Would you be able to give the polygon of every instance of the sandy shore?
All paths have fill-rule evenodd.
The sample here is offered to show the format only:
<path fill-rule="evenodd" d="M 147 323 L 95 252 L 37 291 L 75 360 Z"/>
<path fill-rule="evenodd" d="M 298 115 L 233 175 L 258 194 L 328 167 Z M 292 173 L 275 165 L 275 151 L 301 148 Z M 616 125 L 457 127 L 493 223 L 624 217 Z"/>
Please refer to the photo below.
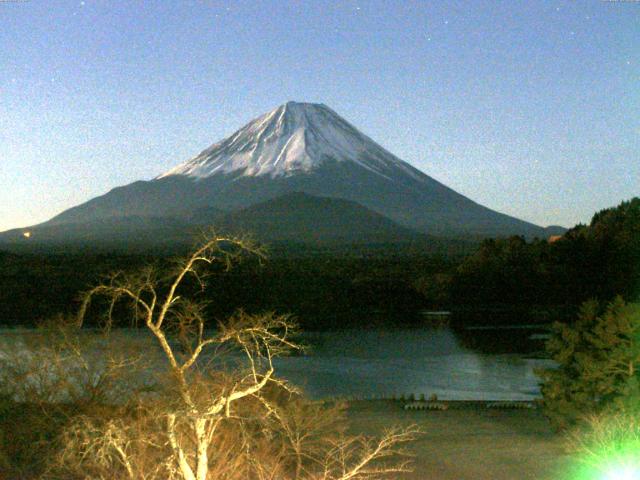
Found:
<path fill-rule="evenodd" d="M 551 480 L 567 477 L 563 472 L 570 461 L 563 449 L 561 436 L 554 433 L 538 410 L 508 410 L 488 409 L 482 405 L 454 405 L 446 411 L 404 411 L 400 402 L 388 401 L 354 401 L 349 403 L 348 414 L 351 432 L 369 435 L 379 435 L 389 426 L 417 424 L 425 433 L 409 447 L 416 455 L 414 460 L 415 472 L 398 478 L 410 480 L 426 479 L 443 480 Z"/>

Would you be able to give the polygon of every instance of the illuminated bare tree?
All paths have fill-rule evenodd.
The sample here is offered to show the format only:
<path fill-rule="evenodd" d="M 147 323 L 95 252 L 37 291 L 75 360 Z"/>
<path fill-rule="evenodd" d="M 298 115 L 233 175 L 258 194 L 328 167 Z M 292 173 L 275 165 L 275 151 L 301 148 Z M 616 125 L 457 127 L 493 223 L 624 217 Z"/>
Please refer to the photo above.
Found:
<path fill-rule="evenodd" d="M 252 255 L 263 258 L 263 251 L 246 240 L 213 235 L 209 238 L 167 276 L 151 267 L 134 274 L 115 273 L 104 283 L 86 292 L 77 318 L 78 326 L 83 324 L 92 300 L 97 297 L 107 298 L 107 330 L 111 326 L 115 310 L 124 302 L 132 307 L 134 321 L 144 324 L 159 346 L 170 370 L 165 391 L 147 398 L 124 418 L 107 419 L 82 417 L 65 433 L 63 450 L 56 467 L 83 469 L 95 478 L 108 478 L 116 473 L 125 478 L 160 478 L 188 480 L 257 478 L 278 478 L 338 480 L 379 478 L 408 470 L 406 462 L 371 467 L 378 461 L 402 452 L 393 447 L 415 437 L 417 431 L 413 428 L 390 432 L 378 443 L 360 438 L 348 438 L 335 434 L 335 412 L 305 401 L 291 385 L 275 376 L 274 358 L 300 348 L 294 339 L 297 327 L 288 317 L 274 314 L 250 315 L 240 311 L 213 331 L 206 328 L 205 302 L 191 299 L 185 283 L 192 282 L 204 290 L 208 270 L 214 263 L 229 268 L 243 255 Z M 227 358 L 245 358 L 232 368 L 212 368 L 211 364 L 224 349 Z"/>

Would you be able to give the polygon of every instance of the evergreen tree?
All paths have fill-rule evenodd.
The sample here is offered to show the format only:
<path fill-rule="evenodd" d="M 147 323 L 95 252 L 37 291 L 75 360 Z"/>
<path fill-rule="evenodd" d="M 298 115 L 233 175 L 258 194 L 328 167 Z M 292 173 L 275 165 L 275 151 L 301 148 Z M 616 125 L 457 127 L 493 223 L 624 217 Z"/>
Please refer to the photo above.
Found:
<path fill-rule="evenodd" d="M 581 307 L 577 321 L 573 325 L 556 323 L 553 328 L 553 334 L 547 345 L 547 349 L 554 361 L 558 363 L 558 368 L 540 371 L 543 380 L 542 391 L 546 414 L 556 427 L 565 428 L 587 415 L 599 413 L 609 408 L 619 410 L 633 408 L 640 398 L 640 304 L 627 304 L 621 297 L 617 297 L 602 311 L 597 301 L 586 301 Z"/>

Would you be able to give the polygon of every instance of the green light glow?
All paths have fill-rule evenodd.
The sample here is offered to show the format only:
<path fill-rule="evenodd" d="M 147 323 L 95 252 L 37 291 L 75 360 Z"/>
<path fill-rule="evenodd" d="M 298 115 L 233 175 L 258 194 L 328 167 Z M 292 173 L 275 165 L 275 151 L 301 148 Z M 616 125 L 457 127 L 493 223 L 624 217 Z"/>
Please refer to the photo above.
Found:
<path fill-rule="evenodd" d="M 564 477 L 569 480 L 640 480 L 640 414 L 637 408 L 628 408 L 608 414 L 590 417 L 585 428 L 576 429 L 568 438 L 575 452 L 572 463 L 569 467 L 570 474 Z"/>
<path fill-rule="evenodd" d="M 634 466 L 621 466 L 616 468 L 615 467 L 608 471 L 605 476 L 603 480 L 640 480 L 640 469 Z"/>
<path fill-rule="evenodd" d="M 640 480 L 640 452 L 636 449 L 618 448 L 614 450 L 610 450 L 606 448 L 599 451 L 592 451 L 578 459 L 578 464 L 575 465 L 574 474 L 570 476 L 571 480 Z"/>
<path fill-rule="evenodd" d="M 608 448 L 604 448 L 600 451 L 600 455 L 593 455 L 592 460 L 599 458 L 599 462 L 594 465 L 599 473 L 594 476 L 594 480 L 640 480 L 640 454 L 638 442 L 632 441 L 627 443 L 615 445 L 615 443 Z"/>

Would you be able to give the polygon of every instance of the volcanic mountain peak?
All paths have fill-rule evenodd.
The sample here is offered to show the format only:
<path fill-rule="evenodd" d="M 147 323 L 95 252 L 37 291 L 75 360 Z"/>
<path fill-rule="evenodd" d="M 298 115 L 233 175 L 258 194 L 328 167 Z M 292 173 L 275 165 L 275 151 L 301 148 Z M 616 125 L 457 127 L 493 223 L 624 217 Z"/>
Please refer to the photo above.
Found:
<path fill-rule="evenodd" d="M 158 178 L 180 175 L 197 178 L 205 178 L 221 173 L 227 174 L 236 172 L 243 176 L 260 176 L 267 175 L 272 177 L 289 176 L 295 173 L 307 173 L 318 167 L 324 160 L 351 161 L 377 174 L 388 177 L 390 170 L 400 168 L 414 177 L 416 173 L 414 169 L 363 134 L 332 110 L 323 104 L 288 102 L 270 112 L 258 117 L 230 136 L 208 148 L 195 157 L 162 174 Z"/>
<path fill-rule="evenodd" d="M 297 203 L 287 196 L 278 205 L 285 204 L 297 213 L 321 224 L 319 209 L 327 202 L 321 198 L 331 198 L 334 206 L 343 201 L 350 201 L 407 229 L 432 235 L 451 236 L 487 236 L 522 235 L 545 238 L 549 235 L 540 227 L 491 210 L 470 200 L 393 155 L 358 130 L 325 105 L 289 102 L 251 122 L 229 137 L 212 146 L 195 157 L 151 181 L 140 181 L 120 187 L 61 213 L 42 226 L 69 226 L 59 229 L 60 236 L 79 237 L 69 225 L 89 225 L 89 229 L 101 222 L 126 217 L 161 219 L 193 224 L 194 212 L 230 212 L 245 209 L 255 218 L 264 213 L 265 219 L 246 224 L 258 230 L 278 229 L 283 222 L 293 224 L 296 217 L 274 207 L 271 201 L 295 191 L 313 196 L 311 200 Z M 345 223 L 325 222 L 327 234 L 336 239 L 353 230 Z M 370 230 L 359 230 L 367 239 L 378 238 Z M 375 225 L 384 226 L 370 215 L 366 215 Z M 270 209 L 250 207 L 266 203 Z M 16 238 L 22 240 L 22 232 L 17 231 Z M 34 238 L 41 235 L 33 228 Z"/>

